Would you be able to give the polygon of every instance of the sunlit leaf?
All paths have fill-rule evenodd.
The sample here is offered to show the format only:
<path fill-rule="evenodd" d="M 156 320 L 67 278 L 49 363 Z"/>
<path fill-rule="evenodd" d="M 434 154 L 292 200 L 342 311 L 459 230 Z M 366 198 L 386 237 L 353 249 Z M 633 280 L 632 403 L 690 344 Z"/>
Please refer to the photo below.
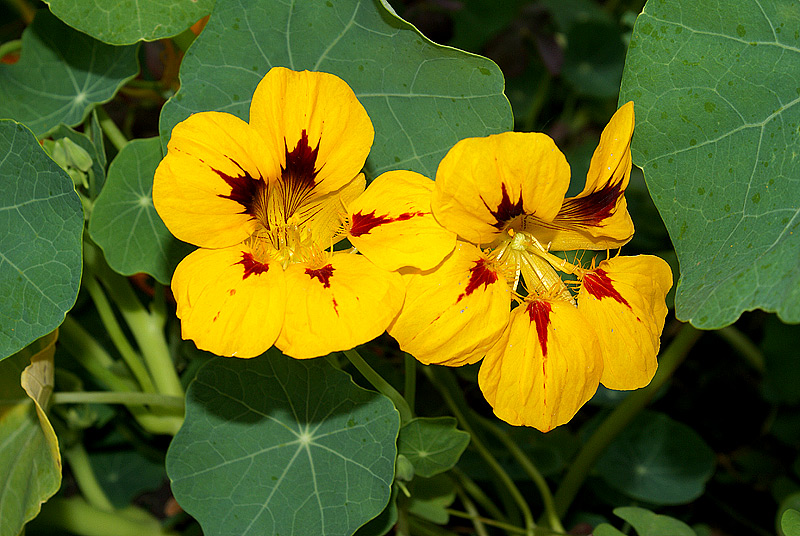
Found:
<path fill-rule="evenodd" d="M 74 305 L 80 284 L 81 270 L 81 240 L 84 220 L 80 201 L 69 176 L 50 159 L 29 130 L 13 121 L 0 121 L 0 230 L 0 312 L 0 359 L 20 350 L 31 342 L 56 328 L 64 319 L 66 312 Z"/>
<path fill-rule="evenodd" d="M 159 138 L 133 140 L 124 147 L 110 165 L 106 184 L 96 201 L 89 227 L 90 236 L 101 247 L 110 266 L 119 273 L 129 275 L 139 272 L 147 273 L 163 284 L 169 284 L 173 272 L 178 263 L 193 248 L 174 238 L 163 223 L 153 206 L 152 197 L 153 175 L 162 155 Z"/>
<path fill-rule="evenodd" d="M 743 311 L 759 308 L 777 312 L 784 321 L 800 323 L 800 273 L 797 252 L 800 246 L 798 199 L 800 194 L 800 15 L 797 3 L 787 0 L 732 0 L 724 3 L 687 0 L 649 1 L 637 21 L 626 62 L 619 102 L 635 101 L 637 123 L 632 146 L 634 162 L 643 168 L 654 201 L 662 215 L 680 260 L 681 278 L 675 296 L 676 316 L 701 328 L 717 328 L 733 322 Z"/>
<path fill-rule="evenodd" d="M 253 0 L 219 0 L 205 29 L 189 50 L 181 65 L 181 89 L 163 108 L 160 127 L 163 144 L 167 141 L 173 126 L 195 112 L 209 110 L 226 111 L 247 120 L 251 96 L 257 84 L 272 66 L 331 72 L 343 78 L 354 90 L 375 125 L 376 137 L 365 169 L 370 177 L 391 169 L 411 169 L 433 178 L 439 162 L 449 148 L 464 137 L 485 135 L 511 129 L 513 122 L 509 104 L 503 93 L 503 75 L 494 63 L 484 58 L 433 44 L 412 27 L 391 13 L 377 0 L 345 0 L 288 3 Z"/>
<path fill-rule="evenodd" d="M 715 457 L 713 452 L 697 433 L 687 426 L 673 420 L 663 414 L 652 412 L 644 412 L 631 423 L 615 440 L 597 462 L 596 470 L 609 487 L 628 496 L 654 504 L 680 504 L 690 502 L 702 494 L 706 482 L 713 473 Z"/>
<path fill-rule="evenodd" d="M 441 417 L 437 418 L 414 418 L 401 428 L 398 443 L 399 453 L 404 455 L 413 464 L 415 473 L 423 477 L 430 477 L 450 469 L 456 464 L 469 443 L 470 439 L 469 433 L 456 429 L 456 420 L 451 417 Z"/>
<path fill-rule="evenodd" d="M 46 11 L 39 11 L 32 24 L 23 33 L 20 60 L 11 66 L 0 63 L 0 118 L 11 118 L 26 124 L 38 136 L 43 136 L 61 123 L 73 126 L 81 123 L 95 104 L 108 101 L 124 83 L 138 74 L 136 46 L 116 47 L 99 42 L 67 26 Z"/>
<path fill-rule="evenodd" d="M 58 491 L 61 481 L 61 460 L 56 436 L 43 408 L 53 388 L 53 357 L 55 350 L 56 333 L 51 333 L 39 339 L 13 356 L 0 363 L 0 469 L 0 521 L 0 536 L 17 536 L 25 524 L 39 513 L 42 503 Z"/>
<path fill-rule="evenodd" d="M 298 361 L 284 356 L 273 350 L 256 360 L 214 359 L 200 369 L 187 394 L 186 421 L 172 443 L 167 456 L 167 470 L 176 499 L 186 511 L 198 519 L 206 535 L 317 534 L 350 534 L 380 513 L 388 503 L 393 478 L 399 417 L 391 402 L 383 396 L 356 386 L 348 375 L 331 367 L 325 360 Z"/>
<path fill-rule="evenodd" d="M 146 2 L 130 1 L 121 1 L 105 2 L 101 0 L 45 0 L 54 14 L 71 26 L 101 41 L 115 45 L 131 44 L 141 40 L 150 41 L 172 36 L 178 34 L 209 13 L 215 0 L 150 0 Z"/>
<path fill-rule="evenodd" d="M 785 536 L 800 536 L 800 511 L 794 509 L 790 509 L 785 511 L 781 517 L 780 524 L 781 522 L 781 530 Z"/>

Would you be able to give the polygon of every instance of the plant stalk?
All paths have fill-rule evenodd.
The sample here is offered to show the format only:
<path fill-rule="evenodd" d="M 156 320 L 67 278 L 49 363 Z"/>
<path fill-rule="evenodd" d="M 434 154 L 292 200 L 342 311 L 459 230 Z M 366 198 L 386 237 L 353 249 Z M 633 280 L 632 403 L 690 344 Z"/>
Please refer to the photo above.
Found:
<path fill-rule="evenodd" d="M 404 424 L 412 419 L 413 415 L 409 406 L 405 399 L 400 393 L 371 367 L 355 349 L 351 349 L 343 352 L 348 359 L 353 365 L 367 380 L 372 385 L 382 394 L 386 396 L 392 401 L 399 412 L 402 424 Z"/>

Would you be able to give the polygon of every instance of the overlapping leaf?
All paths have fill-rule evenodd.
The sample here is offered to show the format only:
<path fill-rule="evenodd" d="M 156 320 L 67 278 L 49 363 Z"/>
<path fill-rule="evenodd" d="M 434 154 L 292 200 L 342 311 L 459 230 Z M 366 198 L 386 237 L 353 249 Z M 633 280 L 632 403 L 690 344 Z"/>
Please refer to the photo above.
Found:
<path fill-rule="evenodd" d="M 153 205 L 152 198 L 153 175 L 161 157 L 161 146 L 158 138 L 132 140 L 120 152 L 110 166 L 107 182 L 95 204 L 89 228 L 92 238 L 103 250 L 107 261 L 112 268 L 121 274 L 130 275 L 139 272 L 148 273 L 163 284 L 168 284 L 179 261 L 191 250 L 190 246 L 175 239 L 160 219 Z"/>
<path fill-rule="evenodd" d="M 369 114 L 376 131 L 375 141 L 365 169 L 370 177 L 391 169 L 409 169 L 434 177 L 439 161 L 453 144 L 464 137 L 485 135 L 511 129 L 513 123 L 509 103 L 503 94 L 504 80 L 497 66 L 487 59 L 433 44 L 412 27 L 394 15 L 378 0 L 346 0 L 284 3 L 253 0 L 219 0 L 205 29 L 187 53 L 181 68 L 181 90 L 164 107 L 161 118 L 161 141 L 166 144 L 173 126 L 194 112 L 209 110 L 227 111 L 247 120 L 251 96 L 257 84 L 270 68 L 275 66 L 331 72 L 341 77 L 352 87 Z"/>
<path fill-rule="evenodd" d="M 660 515 L 643 508 L 635 507 L 621 507 L 615 509 L 614 513 L 623 519 L 636 529 L 636 533 L 640 536 L 696 536 L 695 531 L 680 520 L 664 515 Z M 620 536 L 624 534 L 610 525 L 602 524 L 595 529 L 594 534 L 598 536 Z"/>
<path fill-rule="evenodd" d="M 131 44 L 141 40 L 150 41 L 178 34 L 209 13 L 215 0 L 195 0 L 187 1 L 165 0 L 150 0 L 145 3 L 133 1 L 123 1 L 105 2 L 101 0 L 45 0 L 53 13 L 69 25 L 101 41 L 115 45 Z"/>
<path fill-rule="evenodd" d="M 696 2 L 692 0 L 649 1 L 636 23 L 623 77 L 620 101 L 635 101 L 637 122 L 633 143 L 633 161 L 643 168 L 653 199 L 666 223 L 680 261 L 681 275 L 675 298 L 677 316 L 702 328 L 716 328 L 733 322 L 743 311 L 758 308 L 777 312 L 784 321 L 800 322 L 800 232 L 800 80 L 800 8 L 790 0 L 735 0 L 727 2 Z"/>
<path fill-rule="evenodd" d="M 44 413 L 43 409 L 53 385 L 53 358 L 56 336 L 54 332 L 34 342 L 28 347 L 0 363 L 0 468 L 0 475 L 4 476 L 0 484 L 0 536 L 17 536 L 26 522 L 37 515 L 42 504 L 59 489 L 61 480 L 61 462 L 57 439 L 50 423 Z"/>
<path fill-rule="evenodd" d="M 110 100 L 122 84 L 138 74 L 136 46 L 116 47 L 99 42 L 65 25 L 47 11 L 39 11 L 32 25 L 23 32 L 20 60 L 14 65 L 0 64 L 0 118 L 10 118 L 25 123 L 40 138 L 61 123 L 73 126 L 79 124 L 86 116 L 93 105 Z"/>
<path fill-rule="evenodd" d="M 398 444 L 399 453 L 404 455 L 413 464 L 415 473 L 423 477 L 432 477 L 455 466 L 470 440 L 469 433 L 456 429 L 456 420 L 451 417 L 441 417 L 439 418 L 415 418 L 404 425 L 401 429 Z"/>
<path fill-rule="evenodd" d="M 80 284 L 81 270 L 81 240 L 84 220 L 80 201 L 69 176 L 50 159 L 29 130 L 13 121 L 0 121 L 0 227 L 0 309 L 0 359 L 14 353 L 58 326 L 75 302 Z"/>
<path fill-rule="evenodd" d="M 379 514 L 387 504 L 393 479 L 399 418 L 389 399 L 356 386 L 348 375 L 334 369 L 323 360 L 297 361 L 273 351 L 253 360 L 214 359 L 202 368 L 188 390 L 186 421 L 170 447 L 167 458 L 167 469 L 175 496 L 184 509 L 198 519 L 207 535 L 302 534 L 353 534 L 357 528 Z"/>

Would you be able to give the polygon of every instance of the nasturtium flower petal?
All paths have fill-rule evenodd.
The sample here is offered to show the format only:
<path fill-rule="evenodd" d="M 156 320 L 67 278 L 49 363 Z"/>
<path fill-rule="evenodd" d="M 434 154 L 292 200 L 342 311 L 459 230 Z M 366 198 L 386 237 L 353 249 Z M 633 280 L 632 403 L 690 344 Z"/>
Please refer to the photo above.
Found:
<path fill-rule="evenodd" d="M 501 333 L 508 320 L 511 300 L 510 288 L 503 275 L 492 266 L 478 248 L 468 243 L 459 241 L 450 256 L 434 269 L 426 272 L 403 274 L 406 285 L 406 299 L 401 313 L 386 331 L 397 340 L 401 348 L 425 364 L 440 364 L 450 366 L 458 366 L 478 362 Z"/>
<path fill-rule="evenodd" d="M 569 421 L 583 404 L 592 397 L 598 386 L 603 367 L 600 345 L 591 325 L 571 303 L 554 300 L 535 299 L 522 304 L 512 311 L 510 322 L 502 337 L 488 352 L 481 365 L 478 379 L 481 390 L 497 416 L 512 425 L 532 426 L 544 432 Z"/>
<path fill-rule="evenodd" d="M 403 303 L 404 293 L 402 279 L 399 273 L 383 270 L 361 255 L 339 252 L 332 255 L 323 263 L 292 263 L 286 270 L 287 302 L 284 326 L 275 344 L 283 352 L 291 357 L 303 359 L 326 355 L 331 352 L 349 349 L 369 341 L 382 333 L 399 311 Z"/>
<path fill-rule="evenodd" d="M 593 155 L 584 190 L 577 197 L 567 198 L 553 221 L 534 232 L 541 241 L 548 243 L 553 251 L 568 251 L 580 249 L 599 250 L 619 248 L 633 238 L 634 226 L 628 211 L 624 193 L 629 183 L 632 162 L 630 146 L 634 125 L 634 114 L 633 103 L 629 102 L 621 107 L 613 116 L 601 135 L 600 142 Z"/>
<path fill-rule="evenodd" d="M 366 182 L 364 174 L 360 173 L 354 179 L 338 190 L 311 199 L 299 207 L 297 212 L 298 220 L 303 222 L 303 227 L 308 230 L 314 243 L 324 247 L 330 246 L 332 241 L 341 240 L 341 237 L 335 239 L 339 234 L 344 232 L 343 225 L 347 207 L 365 191 Z"/>
<path fill-rule="evenodd" d="M 253 232 L 255 224 L 242 198 L 241 192 L 251 191 L 269 177 L 279 175 L 278 161 L 271 158 L 258 134 L 245 122 L 230 114 L 215 112 L 203 112 L 191 116 L 174 127 L 168 147 L 168 153 L 156 169 L 153 187 L 153 203 L 159 215 L 173 235 L 186 242 L 203 247 L 227 247 L 240 243 Z"/>
<path fill-rule="evenodd" d="M 253 252 L 244 244 L 218 249 L 198 249 L 182 260 L 173 276 L 172 287 L 177 303 L 177 315 L 181 320 L 182 338 L 193 340 L 198 348 L 223 356 L 246 358 L 258 356 L 274 344 L 283 323 L 286 300 L 286 286 L 281 265 L 273 261 L 262 262 L 253 258 Z"/>
<path fill-rule="evenodd" d="M 342 79 L 327 73 L 303 71 L 298 72 L 279 67 L 271 69 L 258 85 L 252 99 L 250 111 L 250 125 L 257 130 L 277 159 L 286 167 L 286 153 L 293 150 L 306 135 L 309 149 L 316 152 L 313 196 L 323 195 L 341 188 L 359 174 L 366 160 L 374 138 L 374 129 L 366 112 L 351 89 Z"/>
<path fill-rule="evenodd" d="M 578 309 L 589 321 L 599 336 L 605 363 L 601 384 L 611 389 L 620 390 L 636 389 L 647 385 L 655 374 L 661 333 L 667 312 L 665 297 L 673 282 L 671 270 L 666 262 L 656 256 L 640 255 L 632 257 L 619 256 L 601 262 L 596 269 L 584 274 L 578 297 Z"/>
<path fill-rule="evenodd" d="M 455 247 L 456 235 L 439 224 L 433 216 L 430 206 L 433 182 L 422 175 L 411 171 L 391 171 L 378 176 L 362 195 L 349 205 L 350 223 L 348 239 L 362 253 L 378 265 L 388 270 L 396 270 L 406 267 L 412 267 L 421 270 L 431 269 L 441 262 Z"/>
<path fill-rule="evenodd" d="M 434 215 L 443 226 L 456 233 L 463 239 L 478 245 L 489 245 L 502 234 L 507 225 L 522 215 L 544 221 L 551 221 L 558 212 L 569 184 L 570 170 L 565 158 L 549 136 L 539 133 L 507 132 L 482 138 L 470 138 L 459 141 L 445 156 L 438 167 L 432 203 Z"/>

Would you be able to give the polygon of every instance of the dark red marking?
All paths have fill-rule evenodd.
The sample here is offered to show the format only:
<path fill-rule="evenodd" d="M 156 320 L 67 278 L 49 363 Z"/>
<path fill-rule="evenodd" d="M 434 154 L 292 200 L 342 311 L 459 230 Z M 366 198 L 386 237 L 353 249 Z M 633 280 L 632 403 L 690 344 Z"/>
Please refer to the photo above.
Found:
<path fill-rule="evenodd" d="M 542 349 L 543 358 L 547 356 L 547 352 L 548 332 L 547 328 L 549 324 L 549 318 L 552 308 L 549 302 L 541 300 L 534 300 L 529 302 L 526 309 L 528 313 L 531 322 L 535 324 L 540 345 Z"/>
<path fill-rule="evenodd" d="M 583 277 L 583 286 L 587 292 L 598 299 L 601 299 L 609 297 L 630 308 L 632 307 L 628 303 L 613 286 L 613 282 L 605 271 L 601 268 L 598 268 L 593 271 L 586 273 Z"/>
<path fill-rule="evenodd" d="M 316 184 L 315 180 L 319 172 L 316 168 L 316 161 L 318 156 L 319 142 L 315 148 L 310 148 L 307 132 L 304 128 L 301 133 L 301 137 L 294 149 L 290 151 L 285 141 L 285 165 L 281 167 L 281 174 L 284 202 L 284 213 L 288 216 L 292 214 L 312 190 Z"/>
<path fill-rule="evenodd" d="M 319 269 L 314 270 L 307 268 L 304 272 L 312 278 L 316 278 L 322 283 L 324 288 L 330 288 L 330 279 L 333 274 L 334 270 L 331 264 L 329 264 Z"/>
<path fill-rule="evenodd" d="M 416 216 L 421 216 L 426 213 L 421 212 L 403 213 L 396 217 L 382 216 L 375 216 L 375 210 L 368 214 L 362 214 L 360 211 L 352 215 L 352 222 L 350 232 L 350 236 L 357 237 L 369 233 L 376 227 L 388 223 L 408 220 Z"/>
<path fill-rule="evenodd" d="M 234 296 L 236 293 L 236 289 L 230 289 L 229 291 L 229 295 L 232 296 Z"/>
<path fill-rule="evenodd" d="M 567 199 L 563 204 L 553 223 L 558 224 L 577 225 L 587 227 L 596 226 L 613 214 L 619 198 L 623 195 L 622 181 L 612 184 L 607 184 L 602 188 L 585 196 Z"/>
<path fill-rule="evenodd" d="M 478 259 L 470 270 L 470 277 L 465 291 L 458 296 L 456 304 L 459 302 L 465 297 L 470 295 L 482 285 L 486 288 L 498 280 L 498 276 L 496 272 L 487 266 L 487 261 L 484 259 Z"/>
<path fill-rule="evenodd" d="M 244 268 L 243 280 L 253 274 L 258 275 L 265 273 L 269 270 L 269 265 L 258 261 L 253 258 L 252 254 L 243 251 L 242 260 L 234 264 L 242 264 Z M 231 292 L 235 293 L 235 289 Z"/>
<path fill-rule="evenodd" d="M 524 213 L 523 206 L 522 191 L 518 199 L 514 204 L 510 199 L 505 183 L 501 183 L 501 188 L 502 198 L 495 211 L 491 209 L 482 198 L 483 203 L 497 221 L 493 226 L 499 230 L 503 230 L 507 224 L 517 217 Z"/>
<path fill-rule="evenodd" d="M 253 216 L 255 213 L 255 205 L 257 201 L 261 197 L 261 193 L 266 187 L 266 182 L 258 178 L 254 178 L 247 172 L 235 161 L 229 157 L 227 157 L 232 164 L 239 168 L 241 174 L 236 176 L 228 175 L 214 168 L 210 168 L 231 187 L 231 193 L 226 195 L 218 194 L 219 197 L 229 199 L 237 202 L 244 207 L 243 213 Z"/>

